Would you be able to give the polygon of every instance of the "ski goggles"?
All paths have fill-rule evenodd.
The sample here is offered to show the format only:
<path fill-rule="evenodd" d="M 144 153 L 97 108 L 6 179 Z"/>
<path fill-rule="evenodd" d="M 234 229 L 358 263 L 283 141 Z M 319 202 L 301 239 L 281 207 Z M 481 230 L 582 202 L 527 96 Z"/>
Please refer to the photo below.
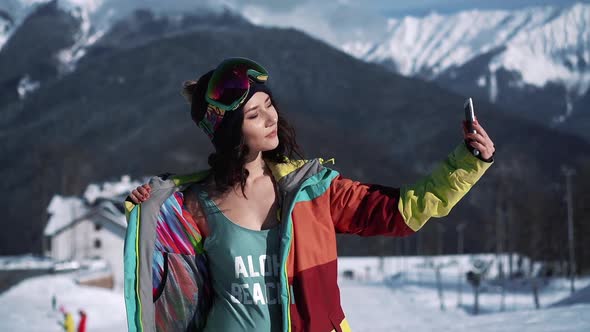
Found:
<path fill-rule="evenodd" d="M 268 80 L 268 72 L 263 66 L 247 58 L 236 57 L 226 59 L 219 64 L 212 75 L 209 81 L 205 97 L 208 104 L 215 106 L 224 111 L 231 111 L 239 108 L 247 96 L 250 88 L 251 80 L 263 83 Z"/>

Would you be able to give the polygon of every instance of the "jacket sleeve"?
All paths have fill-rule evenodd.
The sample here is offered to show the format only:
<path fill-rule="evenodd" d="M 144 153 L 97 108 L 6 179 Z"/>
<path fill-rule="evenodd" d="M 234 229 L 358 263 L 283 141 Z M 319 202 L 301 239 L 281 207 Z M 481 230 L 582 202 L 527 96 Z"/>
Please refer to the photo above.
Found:
<path fill-rule="evenodd" d="M 373 184 L 366 184 L 344 178 L 339 175 L 333 179 L 329 189 L 330 193 L 330 206 L 332 218 L 337 232 L 356 234 L 364 236 L 377 235 L 402 236 L 409 235 L 419 230 L 432 217 L 445 217 L 457 203 L 475 184 L 493 163 L 483 161 L 473 156 L 462 142 L 432 172 L 415 183 L 397 188 Z"/>
<path fill-rule="evenodd" d="M 129 219 L 130 215 L 134 208 L 135 208 L 139 205 L 135 203 L 134 203 L 130 197 L 130 195 L 129 195 L 125 198 L 124 203 L 125 213 L 125 217 L 127 224 L 129 223 Z M 170 173 L 165 173 L 159 175 L 153 176 L 148 180 L 148 184 L 152 187 L 153 187 L 155 181 L 159 180 L 160 181 L 164 180 L 170 176 L 174 174 Z"/>

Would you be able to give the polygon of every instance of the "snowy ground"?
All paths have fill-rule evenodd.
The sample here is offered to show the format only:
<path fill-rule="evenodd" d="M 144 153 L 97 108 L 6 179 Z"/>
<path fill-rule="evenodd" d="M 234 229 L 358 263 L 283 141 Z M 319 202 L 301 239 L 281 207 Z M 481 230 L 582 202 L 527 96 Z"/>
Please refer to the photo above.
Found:
<path fill-rule="evenodd" d="M 340 283 L 341 287 L 342 303 L 353 331 L 411 331 L 415 332 L 430 331 L 501 331 L 505 332 L 516 331 L 520 332 L 531 331 L 539 332 L 558 331 L 590 331 L 590 304 L 538 310 L 529 310 L 488 314 L 476 316 L 472 316 L 454 307 L 442 312 L 438 307 L 438 301 L 423 294 L 424 290 L 416 287 L 402 287 L 395 289 L 387 289 L 377 284 L 373 285 L 354 281 L 345 281 Z"/>
<path fill-rule="evenodd" d="M 343 308 L 354 331 L 484 331 L 520 332 L 533 331 L 590 331 L 590 299 L 586 299 L 587 304 L 549 308 L 551 304 L 569 296 L 569 282 L 563 279 L 555 279 L 540 290 L 539 301 L 542 309 L 536 310 L 528 286 L 514 287 L 506 294 L 504 312 L 500 312 L 501 293 L 497 287 L 488 285 L 480 297 L 481 315 L 475 316 L 468 314 L 473 298 L 468 285 L 464 285 L 461 300 L 462 306 L 458 306 L 458 279 L 470 266 L 470 257 L 443 256 L 433 259 L 426 257 L 404 258 L 387 258 L 381 262 L 376 258 L 343 258 L 339 260 L 340 271 L 353 271 L 356 279 L 341 278 L 340 283 Z M 51 309 L 51 298 L 55 294 L 59 305 L 74 313 L 83 308 L 88 314 L 88 332 L 126 331 L 125 312 L 122 291 L 80 286 L 73 283 L 73 274 L 36 277 L 25 280 L 0 295 L 0 331 L 62 331 L 58 325 L 62 314 Z M 441 310 L 441 302 L 436 286 L 434 269 L 435 265 L 442 265 L 443 299 L 445 310 Z M 576 279 L 576 289 L 582 289 L 590 284 L 590 278 Z M 482 260 L 493 256 L 481 256 Z"/>
<path fill-rule="evenodd" d="M 54 293 L 57 298 L 58 306 L 63 305 L 65 309 L 73 313 L 76 321 L 78 321 L 77 311 L 83 308 L 88 314 L 87 332 L 126 331 L 125 310 L 122 291 L 117 292 L 94 287 L 79 286 L 73 282 L 73 278 L 66 275 L 39 277 L 28 279 L 19 284 L 0 295 L 0 331 L 42 331 L 47 332 L 64 330 L 57 324 L 62 320 L 62 314 L 52 310 L 51 299 Z"/>
<path fill-rule="evenodd" d="M 479 298 L 480 315 L 471 315 L 474 299 L 471 286 L 465 282 L 464 274 L 472 268 L 475 260 L 482 262 L 493 262 L 494 255 L 466 256 L 413 257 L 393 257 L 382 260 L 375 257 L 345 258 L 339 260 L 339 269 L 341 273 L 348 270 L 354 272 L 355 280 L 341 279 L 339 283 L 341 291 L 342 304 L 353 331 L 501 331 L 505 332 L 552 331 L 590 331 L 590 297 L 583 299 L 587 304 L 549 308 L 552 304 L 570 295 L 569 280 L 557 278 L 539 288 L 539 299 L 540 309 L 536 311 L 530 283 L 511 283 L 504 299 L 503 312 L 500 311 L 502 301 L 501 288 L 492 283 L 484 282 Z M 441 266 L 442 300 L 444 312 L 441 308 L 441 302 L 436 283 L 435 266 Z M 576 279 L 576 289 L 581 290 L 590 285 L 590 278 Z M 488 273 L 488 278 L 494 278 L 497 273 L 496 265 L 492 265 Z M 529 263 L 526 259 L 523 263 L 527 269 Z M 583 295 L 588 294 L 587 289 L 579 293 Z M 503 261 L 507 265 L 508 257 L 504 256 Z M 540 268 L 533 265 L 533 270 Z"/>

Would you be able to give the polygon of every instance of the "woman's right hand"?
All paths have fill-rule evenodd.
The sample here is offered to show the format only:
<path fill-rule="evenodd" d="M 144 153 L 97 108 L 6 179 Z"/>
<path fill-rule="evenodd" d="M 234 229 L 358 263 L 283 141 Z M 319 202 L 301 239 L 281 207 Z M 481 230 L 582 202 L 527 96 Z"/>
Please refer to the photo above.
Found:
<path fill-rule="evenodd" d="M 150 198 L 151 188 L 148 184 L 143 184 L 145 185 L 139 186 L 131 192 L 129 196 L 134 203 L 137 204 L 141 203 L 149 199 Z"/>

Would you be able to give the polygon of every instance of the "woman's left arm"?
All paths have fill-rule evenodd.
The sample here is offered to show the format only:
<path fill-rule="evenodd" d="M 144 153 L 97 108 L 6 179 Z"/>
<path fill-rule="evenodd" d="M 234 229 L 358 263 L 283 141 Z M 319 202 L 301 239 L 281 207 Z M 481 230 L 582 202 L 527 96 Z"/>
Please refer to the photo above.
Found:
<path fill-rule="evenodd" d="M 469 134 L 466 129 L 464 121 L 463 128 L 464 142 L 458 145 L 448 157 L 436 167 L 434 171 L 413 184 L 398 188 L 362 183 L 338 176 L 332 182 L 330 188 L 330 210 L 335 227 L 338 232 L 358 234 L 363 236 L 376 235 L 405 236 L 412 234 L 417 231 L 432 217 L 445 217 L 457 203 L 475 184 L 492 164 L 495 151 L 494 144 L 485 131 L 477 121 L 473 124 L 478 134 Z M 475 158 L 467 148 L 466 143 L 480 150 L 480 155 Z"/>

